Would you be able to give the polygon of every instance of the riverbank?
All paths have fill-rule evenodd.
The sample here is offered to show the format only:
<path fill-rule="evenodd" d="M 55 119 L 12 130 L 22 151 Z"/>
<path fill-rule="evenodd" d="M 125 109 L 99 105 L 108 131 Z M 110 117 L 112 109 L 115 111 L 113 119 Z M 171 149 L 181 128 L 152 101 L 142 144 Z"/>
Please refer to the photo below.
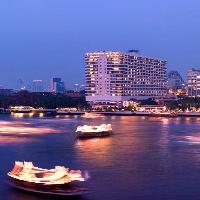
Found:
<path fill-rule="evenodd" d="M 91 111 L 89 112 L 88 110 L 88 113 L 96 113 L 101 114 L 107 116 L 141 116 L 160 117 L 200 117 L 200 112 L 184 112 L 174 113 L 172 114 L 167 112 L 165 113 L 160 113 L 142 112 L 124 111 Z M 86 113 L 85 111 L 60 111 L 56 109 L 47 109 L 39 110 L 41 109 L 36 109 L 34 110 L 27 110 L 19 111 L 21 110 L 16 111 L 6 110 L 0 112 L 1 115 L 11 115 L 22 116 L 26 114 L 26 115 L 35 116 L 52 116 L 71 115 L 82 115 Z"/>

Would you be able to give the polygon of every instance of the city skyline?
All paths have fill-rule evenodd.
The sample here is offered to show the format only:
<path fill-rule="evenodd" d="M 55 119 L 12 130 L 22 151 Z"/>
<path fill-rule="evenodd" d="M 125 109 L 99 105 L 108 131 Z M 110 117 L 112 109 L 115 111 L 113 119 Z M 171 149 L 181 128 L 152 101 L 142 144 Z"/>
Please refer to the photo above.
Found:
<path fill-rule="evenodd" d="M 200 182 L 200 121 L 200 44 L 199 40 L 200 30 L 199 22 L 200 14 L 200 0 L 80 0 L 6 0 L 0 2 L 0 145 L 1 165 L 0 186 L 1 200 L 40 200 L 45 199 L 104 200 L 199 200 L 200 192 L 198 183 Z"/>
<path fill-rule="evenodd" d="M 57 77 L 61 78 L 62 79 L 64 84 L 66 85 L 67 82 L 67 86 L 64 88 L 67 90 L 72 90 L 70 89 L 77 90 L 76 86 L 77 87 L 83 87 L 85 84 L 85 73 L 83 74 L 84 78 L 84 81 L 82 82 L 79 80 L 75 82 L 71 82 L 71 84 L 68 80 L 68 82 L 61 77 L 65 77 L 63 76 L 55 76 L 49 77 L 46 79 L 39 79 L 25 80 L 21 78 L 17 79 L 15 85 L 12 86 L 14 87 L 7 87 L 9 86 L 0 82 L 0 89 L 4 89 L 25 90 L 34 91 L 33 86 L 33 82 L 38 80 L 42 81 L 43 92 L 44 91 L 51 91 L 51 82 L 52 78 Z M 186 69 L 186 70 L 183 77 L 183 81 L 187 82 L 187 71 L 191 69 L 194 69 L 194 67 L 190 67 Z M 166 72 L 169 73 L 173 73 L 175 69 L 179 74 L 180 71 L 177 71 L 176 68 L 174 69 L 168 69 L 167 62 L 167 60 L 165 60 L 166 62 Z M 136 51 L 140 54 L 138 55 L 142 55 L 140 51 L 138 50 L 127 50 L 129 51 L 124 51 L 124 53 L 127 52 Z M 107 51 L 103 50 L 105 51 L 96 51 L 97 53 L 106 52 L 117 52 L 117 51 Z M 149 56 L 148 54 L 148 57 L 153 58 L 164 60 L 165 59 L 159 58 L 154 57 L 156 56 Z M 88 52 L 83 55 L 86 55 L 92 52 Z M 119 51 L 118 52 L 122 52 L 123 51 Z M 84 66 L 85 68 L 85 64 L 84 62 Z M 181 72 L 180 74 L 182 75 Z M 198 69 L 197 67 L 196 69 Z M 167 82 L 167 79 L 166 80 Z"/>
<path fill-rule="evenodd" d="M 84 87 L 84 82 L 80 82 L 80 80 L 75 81 L 77 82 L 70 83 L 63 79 L 62 77 L 55 76 L 47 79 L 34 79 L 25 81 L 24 79 L 17 79 L 15 84 L 14 87 L 8 87 L 8 85 L 1 83 L 0 84 L 0 89 L 12 89 L 18 91 L 18 90 L 22 90 L 35 91 L 34 87 L 34 82 L 41 81 L 43 90 L 45 92 L 51 91 L 51 80 L 56 77 L 61 78 L 66 86 L 65 87 L 66 90 L 77 90 L 78 87 L 78 90 Z"/>
<path fill-rule="evenodd" d="M 180 0 L 163 2 L 156 0 L 150 2 L 129 0 L 123 1 L 116 1 L 112 0 L 103 4 L 102 2 L 86 1 L 67 2 L 63 0 L 58 2 L 33 0 L 27 1 L 20 1 L 14 0 L 11 2 L 0 2 L 1 43 L 0 58 L 0 64 L 2 72 L 0 78 L 0 84 L 4 84 L 9 88 L 15 88 L 17 80 L 21 79 L 27 82 L 34 79 L 48 80 L 54 76 L 62 77 L 70 87 L 79 80 L 84 83 L 84 53 L 103 50 L 110 51 L 124 51 L 128 49 L 139 49 L 142 54 L 153 56 L 167 60 L 169 70 L 177 69 L 185 79 L 187 69 L 191 67 L 198 68 L 199 64 L 199 58 L 198 53 L 200 49 L 198 42 L 198 37 L 200 30 L 196 25 L 200 16 L 198 9 L 200 2 L 194 0 L 185 2 Z"/>

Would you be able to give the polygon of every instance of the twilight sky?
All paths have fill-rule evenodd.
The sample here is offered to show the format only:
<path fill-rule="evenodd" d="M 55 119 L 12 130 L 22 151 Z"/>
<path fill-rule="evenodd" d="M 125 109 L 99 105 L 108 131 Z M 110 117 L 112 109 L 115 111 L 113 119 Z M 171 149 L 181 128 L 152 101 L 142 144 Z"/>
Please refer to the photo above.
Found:
<path fill-rule="evenodd" d="M 184 77 L 187 69 L 190 67 L 200 68 L 200 6 L 200 0 L 96 0 L 0 0 L 0 84 L 9 87 L 16 87 L 19 79 L 23 79 L 26 85 L 34 79 L 42 79 L 48 82 L 52 76 L 62 77 L 69 89 L 75 82 L 84 83 L 84 52 L 103 50 L 116 50 L 125 51 L 131 49 L 139 49 L 141 53 L 146 55 L 163 58 L 168 61 L 168 69 L 178 69 Z"/>

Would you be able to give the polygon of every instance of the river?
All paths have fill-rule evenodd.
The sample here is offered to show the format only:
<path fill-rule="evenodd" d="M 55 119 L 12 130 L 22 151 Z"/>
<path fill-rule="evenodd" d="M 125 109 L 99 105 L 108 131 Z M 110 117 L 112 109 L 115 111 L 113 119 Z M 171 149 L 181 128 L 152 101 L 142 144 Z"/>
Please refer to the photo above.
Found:
<path fill-rule="evenodd" d="M 90 192 L 80 197 L 62 198 L 60 199 L 89 200 L 179 200 L 196 200 L 200 198 L 200 118 L 173 118 L 151 117 L 125 116 L 109 116 L 97 119 L 84 119 L 78 116 L 48 117 L 33 117 L 20 115 L 11 117 L 5 116 L 0 116 L 0 199 L 4 200 L 25 200 L 58 199 L 57 197 L 52 197 L 34 194 L 16 190 L 7 183 L 7 177 L 6 173 L 11 170 L 15 161 L 32 161 L 35 165 L 46 168 L 52 168 L 56 165 L 62 165 L 67 166 L 72 169 L 80 169 L 84 171 L 88 171 L 90 178 L 87 183 Z M 103 123 L 108 123 L 112 124 L 114 133 L 111 137 L 81 140 L 77 139 L 75 131 L 77 126 L 85 124 L 99 125 Z"/>

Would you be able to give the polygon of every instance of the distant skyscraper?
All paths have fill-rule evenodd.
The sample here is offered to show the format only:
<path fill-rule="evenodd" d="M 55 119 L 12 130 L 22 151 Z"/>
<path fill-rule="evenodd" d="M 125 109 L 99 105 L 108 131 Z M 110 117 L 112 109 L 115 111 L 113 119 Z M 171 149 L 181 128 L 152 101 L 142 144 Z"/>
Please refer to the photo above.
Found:
<path fill-rule="evenodd" d="M 52 78 L 51 83 L 51 92 L 60 93 L 66 92 L 65 91 L 65 85 L 61 78 Z"/>
<path fill-rule="evenodd" d="M 85 57 L 85 63 L 86 65 L 85 69 L 86 85 L 86 97 L 87 101 L 94 102 L 117 102 L 127 100 L 133 98 L 142 99 L 154 97 L 160 97 L 165 96 L 167 92 L 166 87 L 166 61 L 159 59 L 141 55 L 137 51 L 133 50 L 128 52 L 101 52 L 87 53 Z"/>
<path fill-rule="evenodd" d="M 32 85 L 32 91 L 35 92 L 43 92 L 44 88 L 43 90 L 43 81 L 41 80 L 33 80 Z"/>
<path fill-rule="evenodd" d="M 80 86 L 80 91 L 83 90 L 85 90 L 85 85 L 83 84 L 81 85 Z"/>
<path fill-rule="evenodd" d="M 183 79 L 179 73 L 177 72 L 179 71 L 170 71 L 167 75 L 167 87 L 170 89 L 181 89 L 185 87 L 185 84 Z"/>
<path fill-rule="evenodd" d="M 77 84 L 74 84 L 74 91 L 77 92 L 79 91 L 79 84 L 75 83 Z"/>
<path fill-rule="evenodd" d="M 18 79 L 17 84 L 17 90 L 25 90 L 26 88 L 24 81 L 22 79 Z"/>
<path fill-rule="evenodd" d="M 189 69 L 187 73 L 188 87 L 188 96 L 194 96 L 192 97 L 200 96 L 200 70 L 197 70 L 193 68 L 191 69 Z"/>

